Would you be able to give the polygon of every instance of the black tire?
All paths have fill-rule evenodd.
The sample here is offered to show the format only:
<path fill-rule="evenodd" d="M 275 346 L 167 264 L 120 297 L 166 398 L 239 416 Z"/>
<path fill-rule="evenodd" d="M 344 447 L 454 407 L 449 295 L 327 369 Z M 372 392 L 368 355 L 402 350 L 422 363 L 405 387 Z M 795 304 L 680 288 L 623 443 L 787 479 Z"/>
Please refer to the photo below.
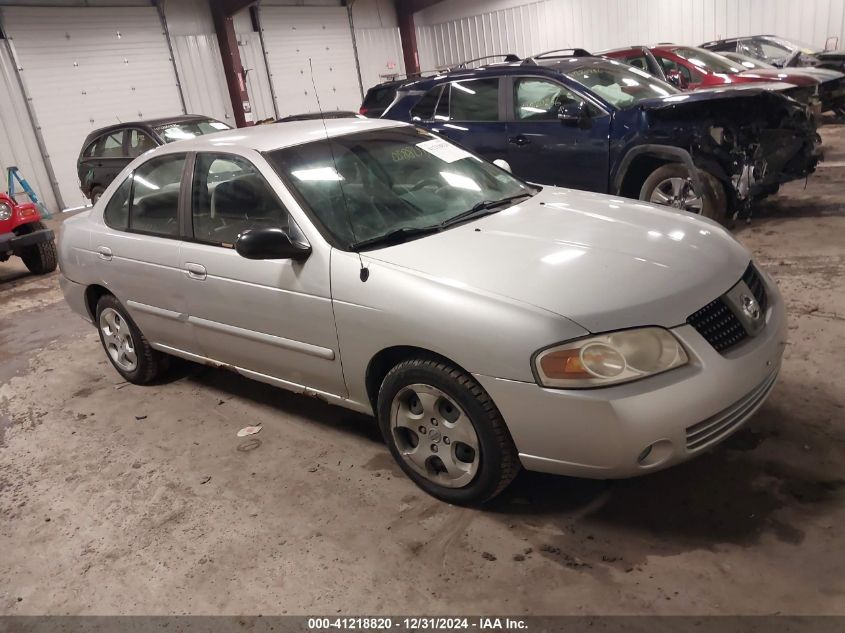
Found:
<path fill-rule="evenodd" d="M 96 204 L 96 203 L 102 195 L 104 191 L 104 188 L 100 186 L 96 186 L 91 189 L 89 198 L 92 204 Z"/>
<path fill-rule="evenodd" d="M 431 357 L 420 357 L 404 361 L 393 367 L 384 378 L 378 394 L 377 415 L 380 429 L 395 460 L 412 481 L 424 491 L 440 500 L 459 505 L 476 505 L 492 499 L 509 485 L 521 468 L 516 448 L 499 411 L 486 391 L 468 374 L 439 359 Z M 462 487 L 447 487 L 434 482 L 414 470 L 402 456 L 391 428 L 391 410 L 395 397 L 410 385 L 421 384 L 436 388 L 455 401 L 466 413 L 478 439 L 478 453 L 479 463 L 473 479 Z"/>
<path fill-rule="evenodd" d="M 57 267 L 57 251 L 54 239 L 26 247 L 21 254 L 21 259 L 30 272 L 37 275 L 47 274 L 54 271 Z M 27 225 L 26 233 L 47 229 L 43 222 L 39 221 Z"/>
<path fill-rule="evenodd" d="M 700 194 L 702 201 L 700 215 L 724 224 L 727 219 L 727 198 L 724 187 L 715 177 L 703 170 L 698 170 L 698 174 L 704 185 L 705 191 Z M 650 174 L 643 184 L 639 197 L 642 200 L 650 202 L 655 191 L 661 183 L 671 178 L 677 178 L 688 179 L 689 171 L 687 167 L 680 163 L 669 163 L 658 168 Z M 694 189 L 690 183 L 691 192 L 698 194 Z"/>
<path fill-rule="evenodd" d="M 152 382 L 166 367 L 166 356 L 152 348 L 138 327 L 114 295 L 106 294 L 99 299 L 96 308 L 96 325 L 100 339 L 107 357 L 113 366 L 124 379 L 134 384 L 143 385 Z M 127 370 L 120 366 L 112 356 L 106 342 L 106 337 L 101 324 L 103 312 L 107 310 L 112 310 L 118 314 L 127 327 L 131 336 L 135 355 L 137 360 L 136 366 L 131 370 Z"/>

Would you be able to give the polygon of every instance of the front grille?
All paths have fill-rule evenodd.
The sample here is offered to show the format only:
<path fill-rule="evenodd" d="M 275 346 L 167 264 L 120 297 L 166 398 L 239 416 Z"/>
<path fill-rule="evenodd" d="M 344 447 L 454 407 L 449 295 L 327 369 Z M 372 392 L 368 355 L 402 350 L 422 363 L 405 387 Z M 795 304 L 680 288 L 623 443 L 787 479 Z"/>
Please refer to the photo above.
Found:
<path fill-rule="evenodd" d="M 763 314 L 766 313 L 768 299 L 763 281 L 759 273 L 753 264 L 750 264 L 741 278 L 752 292 L 760 307 Z"/>
<path fill-rule="evenodd" d="M 747 337 L 746 331 L 739 320 L 726 304 L 720 297 L 710 303 L 687 318 L 687 322 L 694 327 L 718 352 L 722 352 L 739 343 Z"/>
<path fill-rule="evenodd" d="M 760 406 L 774 386 L 777 376 L 776 370 L 751 392 L 729 407 L 713 416 L 686 429 L 686 446 L 688 451 L 694 451 L 705 447 L 728 435 L 742 423 Z"/>
<path fill-rule="evenodd" d="M 746 329 L 721 296 L 688 317 L 686 322 L 691 325 L 720 353 L 726 351 L 741 342 L 748 337 Z M 749 264 L 742 277 L 742 281 L 747 285 L 756 299 L 763 313 L 766 312 L 768 299 L 763 281 L 753 264 Z"/>

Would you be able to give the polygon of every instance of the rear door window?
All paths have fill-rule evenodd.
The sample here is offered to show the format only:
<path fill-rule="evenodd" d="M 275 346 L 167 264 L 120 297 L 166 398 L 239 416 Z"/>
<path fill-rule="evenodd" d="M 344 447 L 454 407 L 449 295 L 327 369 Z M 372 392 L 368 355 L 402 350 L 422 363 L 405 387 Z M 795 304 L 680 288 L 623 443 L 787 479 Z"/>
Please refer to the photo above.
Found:
<path fill-rule="evenodd" d="M 124 131 L 121 130 L 102 136 L 99 140 L 95 149 L 94 156 L 102 158 L 119 158 L 124 156 L 123 143 L 124 135 Z"/>
<path fill-rule="evenodd" d="M 104 212 L 104 221 L 109 227 L 120 230 L 128 230 L 129 208 L 132 180 L 132 176 L 130 174 L 118 188 L 112 196 L 108 203 Z"/>
<path fill-rule="evenodd" d="M 155 148 L 156 144 L 150 136 L 142 131 L 137 129 L 132 129 L 128 131 L 127 149 L 129 157 L 136 157 L 151 149 Z"/>
<path fill-rule="evenodd" d="M 482 79 L 459 81 L 454 81 L 449 84 L 449 119 L 457 121 L 499 121 L 499 78 L 486 78 Z M 438 106 L 438 115 L 441 110 Z"/>
<path fill-rule="evenodd" d="M 133 182 L 129 219 L 130 230 L 166 237 L 174 237 L 179 235 L 178 213 L 181 177 L 186 158 L 184 154 L 167 155 L 150 160 L 136 169 L 132 178 Z"/>

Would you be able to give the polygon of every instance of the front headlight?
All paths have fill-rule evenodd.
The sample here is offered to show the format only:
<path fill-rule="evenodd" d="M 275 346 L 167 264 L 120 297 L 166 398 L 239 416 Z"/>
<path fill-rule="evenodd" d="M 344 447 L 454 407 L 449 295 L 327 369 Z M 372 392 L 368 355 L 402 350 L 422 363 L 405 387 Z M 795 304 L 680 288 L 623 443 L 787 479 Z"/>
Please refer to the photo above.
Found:
<path fill-rule="evenodd" d="M 13 210 L 11 206 L 4 202 L 0 202 L 0 221 L 4 221 L 10 219 L 12 216 Z"/>
<path fill-rule="evenodd" d="M 538 383 L 546 387 L 569 388 L 585 388 L 605 386 L 627 382 L 664 372 L 688 363 L 688 356 L 676 337 L 666 329 L 655 327 L 645 327 L 593 336 L 542 350 L 534 356 L 534 368 Z"/>

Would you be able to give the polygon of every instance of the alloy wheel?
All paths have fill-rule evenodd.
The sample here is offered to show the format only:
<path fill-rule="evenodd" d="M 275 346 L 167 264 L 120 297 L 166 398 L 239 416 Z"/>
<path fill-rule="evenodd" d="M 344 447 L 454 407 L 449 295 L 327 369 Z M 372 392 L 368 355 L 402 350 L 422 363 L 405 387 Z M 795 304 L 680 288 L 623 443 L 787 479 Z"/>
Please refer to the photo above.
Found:
<path fill-rule="evenodd" d="M 650 202 L 668 206 L 694 213 L 701 213 L 703 206 L 703 201 L 701 196 L 696 193 L 689 178 L 675 177 L 671 177 L 663 180 L 655 187 L 649 199 Z"/>
<path fill-rule="evenodd" d="M 469 416 L 452 398 L 438 388 L 423 384 L 411 384 L 398 391 L 392 402 L 390 416 L 390 430 L 401 458 L 416 472 L 433 483 L 451 488 L 458 488 L 468 485 L 476 475 L 480 462 L 480 450 L 478 437 Z"/>
<path fill-rule="evenodd" d="M 116 365 L 126 372 L 131 372 L 135 370 L 138 364 L 134 341 L 127 322 L 117 311 L 111 308 L 104 308 L 100 314 L 99 323 L 104 345 L 108 354 Z"/>

